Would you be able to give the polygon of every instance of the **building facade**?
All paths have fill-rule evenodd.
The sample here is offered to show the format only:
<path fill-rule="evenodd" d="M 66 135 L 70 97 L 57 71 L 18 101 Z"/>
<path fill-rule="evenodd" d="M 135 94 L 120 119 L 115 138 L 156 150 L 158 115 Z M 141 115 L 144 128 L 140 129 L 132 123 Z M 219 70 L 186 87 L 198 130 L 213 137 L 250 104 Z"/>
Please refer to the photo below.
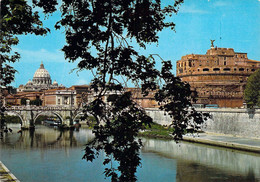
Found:
<path fill-rule="evenodd" d="M 243 107 L 243 102 L 244 91 L 247 80 L 248 77 L 258 69 L 260 68 L 260 61 L 251 60 L 247 58 L 247 53 L 236 52 L 231 48 L 218 48 L 213 46 L 213 43 L 211 49 L 209 49 L 205 55 L 193 54 L 186 55 L 181 58 L 181 60 L 177 61 L 176 69 L 177 76 L 181 78 L 183 82 L 184 81 L 190 83 L 191 89 L 197 91 L 198 95 L 196 104 L 216 104 L 220 107 Z"/>
<path fill-rule="evenodd" d="M 127 88 L 124 90 L 131 92 L 133 101 L 137 103 L 137 104 L 143 108 L 157 108 L 159 107 L 158 103 L 155 99 L 155 95 L 156 91 L 150 91 L 148 95 L 147 96 L 143 96 L 143 95 L 140 88 Z"/>
<path fill-rule="evenodd" d="M 5 97 L 5 105 L 8 106 L 17 106 L 22 105 L 22 99 L 31 100 L 29 101 L 39 100 L 43 100 L 42 94 L 44 93 L 42 92 L 20 92 L 16 94 L 9 94 L 6 96 Z"/>
<path fill-rule="evenodd" d="M 43 106 L 68 106 L 68 107 L 72 106 L 76 106 L 76 92 L 75 90 L 67 89 L 48 89 L 50 90 L 45 90 L 43 94 Z"/>
<path fill-rule="evenodd" d="M 87 85 L 74 85 L 69 88 L 61 88 L 45 90 L 43 93 L 43 105 L 46 106 L 63 106 L 61 107 L 68 106 L 80 107 L 82 106 L 93 100 L 93 95 L 89 90 L 89 86 Z"/>

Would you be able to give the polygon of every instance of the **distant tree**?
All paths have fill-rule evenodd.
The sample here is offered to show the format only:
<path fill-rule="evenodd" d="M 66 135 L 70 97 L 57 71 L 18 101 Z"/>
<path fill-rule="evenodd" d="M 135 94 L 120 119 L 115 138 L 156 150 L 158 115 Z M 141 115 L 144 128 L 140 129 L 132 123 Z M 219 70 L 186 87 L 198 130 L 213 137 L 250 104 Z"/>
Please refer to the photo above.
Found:
<path fill-rule="evenodd" d="M 247 82 L 244 94 L 244 98 L 246 102 L 249 107 L 258 106 L 260 107 L 260 70 L 259 68 L 256 72 L 251 75 L 250 76 L 247 81 Z"/>
<path fill-rule="evenodd" d="M 34 105 L 38 106 L 42 105 L 42 100 L 38 98 L 34 99 L 36 100 L 31 100 L 30 103 L 30 105 Z"/>
<path fill-rule="evenodd" d="M 8 123 L 21 123 L 21 119 L 17 116 L 6 116 L 6 118 L 5 118 Z"/>
<path fill-rule="evenodd" d="M 28 100 L 28 98 L 21 98 L 21 105 L 26 105 L 26 100 Z"/>
<path fill-rule="evenodd" d="M 179 6 L 184 0 L 178 0 L 162 4 L 160 0 L 71 0 L 62 0 L 60 9 L 62 14 L 62 19 L 56 23 L 56 28 L 65 27 L 66 43 L 62 50 L 65 52 L 65 58 L 72 62 L 78 61 L 78 70 L 88 70 L 92 72 L 94 77 L 92 81 L 91 88 L 95 93 L 96 99 L 84 107 L 85 116 L 92 115 L 96 121 L 93 131 L 95 135 L 95 139 L 86 145 L 84 159 L 91 161 L 97 157 L 102 149 L 105 153 L 105 158 L 103 164 L 107 166 L 104 173 L 106 177 L 111 177 L 111 181 L 137 181 L 135 174 L 140 162 L 139 152 L 142 145 L 142 141 L 135 138 L 144 125 L 149 125 L 152 121 L 145 111 L 136 104 L 131 98 L 131 93 L 124 90 L 124 87 L 127 82 L 132 82 L 141 89 L 143 95 L 145 96 L 151 91 L 157 91 L 156 95 L 156 99 L 161 105 L 160 109 L 167 111 L 172 118 L 172 124 L 175 129 L 173 135 L 176 140 L 181 140 L 185 128 L 192 122 L 193 125 L 200 125 L 207 116 L 197 112 L 195 109 L 190 109 L 192 97 L 189 84 L 183 82 L 171 73 L 172 66 L 171 62 L 162 60 L 162 69 L 158 71 L 155 67 L 156 60 L 161 59 L 160 57 L 152 54 L 147 56 L 138 53 L 130 43 L 136 42 L 139 47 L 145 49 L 148 44 L 153 43 L 158 43 L 159 38 L 158 33 L 165 28 L 170 28 L 174 30 L 175 24 L 166 18 L 177 12 Z M 45 13 L 51 13 L 56 10 L 57 0 L 33 0 L 34 5 L 42 7 Z M 107 96 L 107 103 L 102 99 Z M 118 165 L 112 162 L 117 161 Z"/>

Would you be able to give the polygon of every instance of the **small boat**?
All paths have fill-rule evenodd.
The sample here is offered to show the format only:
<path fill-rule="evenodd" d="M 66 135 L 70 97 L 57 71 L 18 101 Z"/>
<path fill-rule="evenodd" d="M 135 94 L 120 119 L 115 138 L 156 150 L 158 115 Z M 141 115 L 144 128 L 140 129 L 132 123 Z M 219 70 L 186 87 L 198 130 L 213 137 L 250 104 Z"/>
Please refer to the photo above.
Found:
<path fill-rule="evenodd" d="M 57 126 L 61 125 L 61 122 L 55 118 L 48 118 L 42 122 L 44 123 L 42 124 L 49 126 Z"/>

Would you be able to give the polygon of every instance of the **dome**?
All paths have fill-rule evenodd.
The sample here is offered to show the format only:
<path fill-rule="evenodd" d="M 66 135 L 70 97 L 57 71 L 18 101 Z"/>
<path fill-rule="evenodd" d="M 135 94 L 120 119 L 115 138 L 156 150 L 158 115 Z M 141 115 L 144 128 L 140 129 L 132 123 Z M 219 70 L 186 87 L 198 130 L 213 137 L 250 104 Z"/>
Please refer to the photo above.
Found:
<path fill-rule="evenodd" d="M 41 63 L 40 68 L 36 70 L 36 72 L 34 74 L 34 78 L 50 78 L 50 74 L 49 73 L 44 67 L 43 63 Z"/>
<path fill-rule="evenodd" d="M 26 85 L 32 85 L 34 83 L 30 80 L 29 80 Z"/>
<path fill-rule="evenodd" d="M 33 81 L 33 85 L 37 85 L 44 89 L 48 87 L 47 85 L 51 85 L 52 82 L 51 79 L 49 72 L 45 69 L 43 63 L 41 63 L 40 68 L 36 70 L 36 71 L 33 78 L 32 83 Z"/>
<path fill-rule="evenodd" d="M 53 82 L 53 85 L 57 85 L 58 87 L 58 84 L 56 80 Z"/>

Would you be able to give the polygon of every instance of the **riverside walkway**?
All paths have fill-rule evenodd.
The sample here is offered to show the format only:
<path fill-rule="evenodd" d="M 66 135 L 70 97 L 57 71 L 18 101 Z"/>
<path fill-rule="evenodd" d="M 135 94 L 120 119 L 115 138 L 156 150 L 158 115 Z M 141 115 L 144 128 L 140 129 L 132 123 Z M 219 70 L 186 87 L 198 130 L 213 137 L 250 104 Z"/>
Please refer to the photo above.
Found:
<path fill-rule="evenodd" d="M 184 141 L 198 143 L 215 146 L 228 148 L 245 151 L 251 152 L 260 153 L 260 139 L 255 138 L 248 138 L 236 136 L 222 134 L 212 133 L 200 133 L 197 137 L 197 135 L 192 136 L 188 135 L 186 135 L 183 137 Z"/>
<path fill-rule="evenodd" d="M 0 182 L 20 182 L 8 169 L 0 160 Z"/>

